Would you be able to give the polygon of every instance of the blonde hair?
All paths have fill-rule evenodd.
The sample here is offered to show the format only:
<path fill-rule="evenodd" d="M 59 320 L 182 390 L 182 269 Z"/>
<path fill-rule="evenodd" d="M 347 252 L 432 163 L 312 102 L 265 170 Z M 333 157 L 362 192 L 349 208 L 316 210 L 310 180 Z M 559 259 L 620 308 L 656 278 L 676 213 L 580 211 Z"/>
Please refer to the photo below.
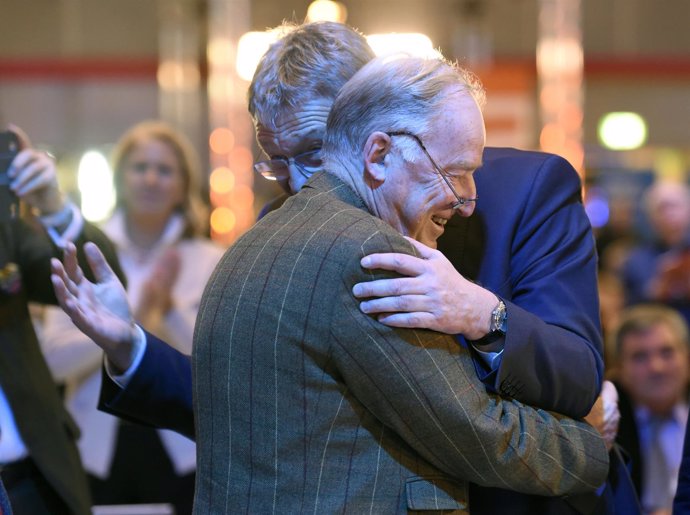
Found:
<path fill-rule="evenodd" d="M 184 196 L 182 202 L 176 209 L 182 216 L 185 222 L 184 237 L 192 237 L 204 233 L 207 221 L 207 210 L 201 196 L 200 177 L 201 173 L 198 157 L 192 145 L 186 137 L 169 125 L 161 121 L 150 120 L 138 123 L 126 131 L 119 140 L 112 154 L 111 158 L 116 194 L 116 206 L 124 209 L 123 188 L 123 172 L 128 157 L 135 148 L 147 141 L 156 140 L 167 144 L 174 152 L 182 175 Z"/>

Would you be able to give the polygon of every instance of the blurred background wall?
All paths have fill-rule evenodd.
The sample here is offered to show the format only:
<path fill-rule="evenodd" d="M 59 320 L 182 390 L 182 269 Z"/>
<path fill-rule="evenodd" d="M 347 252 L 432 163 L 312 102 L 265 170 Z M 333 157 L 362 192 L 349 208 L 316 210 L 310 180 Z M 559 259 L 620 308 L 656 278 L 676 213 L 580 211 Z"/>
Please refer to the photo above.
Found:
<path fill-rule="evenodd" d="M 211 196 L 214 206 L 227 209 L 218 214 L 214 237 L 228 243 L 251 224 L 260 205 L 278 191 L 252 176 L 251 161 L 258 156 L 244 103 L 247 83 L 234 70 L 238 40 L 247 31 L 262 31 L 285 20 L 304 21 L 310 1 L 303 0 L 3 0 L 0 21 L 0 124 L 14 123 L 25 129 L 36 143 L 59 157 L 61 179 L 66 188 L 78 195 L 76 174 L 82 154 L 93 148 L 106 154 L 119 135 L 132 124 L 145 118 L 163 118 L 181 128 L 197 146 L 209 176 L 220 167 Z M 568 83 L 576 87 L 574 106 L 565 123 L 572 126 L 582 151 L 568 156 L 585 177 L 591 191 L 605 200 L 608 210 L 621 197 L 634 201 L 656 174 L 686 177 L 690 166 L 690 6 L 688 0 L 419 0 L 339 0 L 347 10 L 347 23 L 367 34 L 421 32 L 449 58 L 458 59 L 477 72 L 489 91 L 486 115 L 489 145 L 553 149 L 554 133 L 543 130 L 547 126 L 543 70 L 537 66 L 537 48 L 555 35 L 564 35 L 567 44 L 575 30 L 578 52 L 558 54 L 552 66 L 558 68 L 580 59 L 579 77 Z M 597 132 L 603 115 L 619 111 L 638 113 L 646 124 L 646 137 L 637 149 L 607 150 Z"/>

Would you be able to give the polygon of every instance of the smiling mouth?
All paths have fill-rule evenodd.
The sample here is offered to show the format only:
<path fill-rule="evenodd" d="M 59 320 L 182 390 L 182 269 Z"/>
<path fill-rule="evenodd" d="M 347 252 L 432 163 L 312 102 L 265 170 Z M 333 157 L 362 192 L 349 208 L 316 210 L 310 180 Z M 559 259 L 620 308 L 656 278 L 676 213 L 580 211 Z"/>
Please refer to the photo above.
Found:
<path fill-rule="evenodd" d="M 432 216 L 431 219 L 434 223 L 440 226 L 445 226 L 448 220 L 446 218 L 442 218 L 437 216 Z"/>

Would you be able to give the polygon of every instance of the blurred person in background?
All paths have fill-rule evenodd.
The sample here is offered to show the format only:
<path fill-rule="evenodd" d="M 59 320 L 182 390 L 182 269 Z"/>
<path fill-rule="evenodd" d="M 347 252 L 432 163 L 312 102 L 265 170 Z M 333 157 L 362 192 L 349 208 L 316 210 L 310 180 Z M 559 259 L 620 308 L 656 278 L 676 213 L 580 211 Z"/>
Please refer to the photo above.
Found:
<path fill-rule="evenodd" d="M 201 235 L 204 230 L 205 215 L 200 192 L 200 172 L 197 158 L 186 138 L 163 122 L 147 121 L 130 128 L 120 139 L 113 156 L 114 179 L 117 195 L 117 210 L 104 226 L 104 230 L 117 247 L 118 256 L 129 281 L 128 296 L 137 322 L 184 354 L 190 354 L 193 330 L 202 291 L 223 250 Z M 77 329 L 62 311 L 56 308 L 48 311 L 44 317 L 43 349 L 55 378 L 68 384 L 67 405 L 82 431 L 82 436 L 78 443 L 84 465 L 90 477 L 94 502 L 101 504 L 170 502 L 179 515 L 191 512 L 194 485 L 195 444 L 177 433 L 121 422 L 115 417 L 97 410 L 101 379 L 102 354 L 99 348 Z"/>
<path fill-rule="evenodd" d="M 622 278 L 625 287 L 626 303 L 630 305 L 642 302 L 662 302 L 680 311 L 686 319 L 690 321 L 690 189 L 686 183 L 672 181 L 658 181 L 645 192 L 644 199 L 645 210 L 653 230 L 652 240 L 634 247 L 630 252 L 622 267 Z"/>
<path fill-rule="evenodd" d="M 603 366 L 596 283 L 596 255 L 590 226 L 582 207 L 578 175 L 564 159 L 553 155 L 509 149 L 485 149 L 482 166 L 474 176 L 481 199 L 472 218 L 451 218 L 439 243 L 451 258 L 452 264 L 440 253 L 427 248 L 419 261 L 405 257 L 412 267 L 396 270 L 414 278 L 405 284 L 423 285 L 417 297 L 425 316 L 416 316 L 419 305 L 406 307 L 407 298 L 397 305 L 400 312 L 408 310 L 407 327 L 415 320 L 424 327 L 479 337 L 469 343 L 482 380 L 489 390 L 541 407 L 578 417 L 586 415 L 600 392 Z M 250 112 L 254 118 L 258 141 L 269 159 L 256 165 L 257 171 L 282 183 L 287 192 L 294 193 L 322 166 L 319 152 L 331 103 L 343 83 L 374 55 L 362 36 L 342 24 L 314 23 L 290 29 L 262 58 L 250 88 Z M 99 327 L 81 322 L 80 326 L 105 347 L 110 363 L 120 370 L 135 370 L 127 388 L 122 389 L 105 374 L 101 408 L 161 427 L 172 427 L 188 435 L 194 436 L 191 399 L 191 373 L 187 357 L 175 352 L 151 334 L 142 336 L 127 323 L 122 340 L 111 331 L 104 339 Z M 472 492 L 474 513 L 494 513 L 510 508 L 515 513 L 584 513 L 586 509 L 572 498 L 565 500 L 476 487 Z M 600 502 L 597 513 L 608 513 L 610 499 L 590 499 L 585 502 Z M 383 316 L 382 323 L 401 324 L 399 320 Z M 483 321 L 481 329 L 470 327 L 471 322 Z M 115 281 L 96 286 L 116 288 Z M 366 298 L 366 285 L 356 292 Z M 377 311 L 370 303 L 366 310 Z"/>
<path fill-rule="evenodd" d="M 619 325 L 612 336 L 616 350 L 615 375 L 620 395 L 621 418 L 617 441 L 630 455 L 633 481 L 638 489 L 645 514 L 662 515 L 670 514 L 679 469 L 685 429 L 688 416 L 688 390 L 690 378 L 688 327 L 683 317 L 676 311 L 666 306 L 646 304 L 629 308 L 621 316 Z"/>
<path fill-rule="evenodd" d="M 92 512 L 87 480 L 81 465 L 75 443 L 79 430 L 65 409 L 39 347 L 27 306 L 28 301 L 53 304 L 57 303 L 50 280 L 50 259 L 61 254 L 61 248 L 70 240 L 79 244 L 91 240 L 99 245 L 123 281 L 113 247 L 102 232 L 84 221 L 75 205 L 68 201 L 59 188 L 54 159 L 48 154 L 32 149 L 27 137 L 14 126 L 11 130 L 19 136 L 19 152 L 12 160 L 7 172 L 8 184 L 2 193 L 0 233 L 0 474 L 16 515 L 85 515 Z M 8 213 L 13 194 L 24 204 L 18 212 Z"/>

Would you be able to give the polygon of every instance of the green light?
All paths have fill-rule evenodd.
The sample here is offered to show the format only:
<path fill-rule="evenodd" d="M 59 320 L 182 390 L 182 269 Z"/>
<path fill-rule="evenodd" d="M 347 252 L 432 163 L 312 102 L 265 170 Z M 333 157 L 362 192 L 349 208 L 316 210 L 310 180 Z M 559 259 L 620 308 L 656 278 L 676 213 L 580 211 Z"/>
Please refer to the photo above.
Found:
<path fill-rule="evenodd" d="M 647 126 L 645 121 L 639 114 L 632 112 L 613 112 L 605 115 L 601 118 L 598 127 L 598 134 L 600 142 L 607 148 L 614 150 L 631 150 L 641 147 L 645 142 L 647 138 Z"/>

